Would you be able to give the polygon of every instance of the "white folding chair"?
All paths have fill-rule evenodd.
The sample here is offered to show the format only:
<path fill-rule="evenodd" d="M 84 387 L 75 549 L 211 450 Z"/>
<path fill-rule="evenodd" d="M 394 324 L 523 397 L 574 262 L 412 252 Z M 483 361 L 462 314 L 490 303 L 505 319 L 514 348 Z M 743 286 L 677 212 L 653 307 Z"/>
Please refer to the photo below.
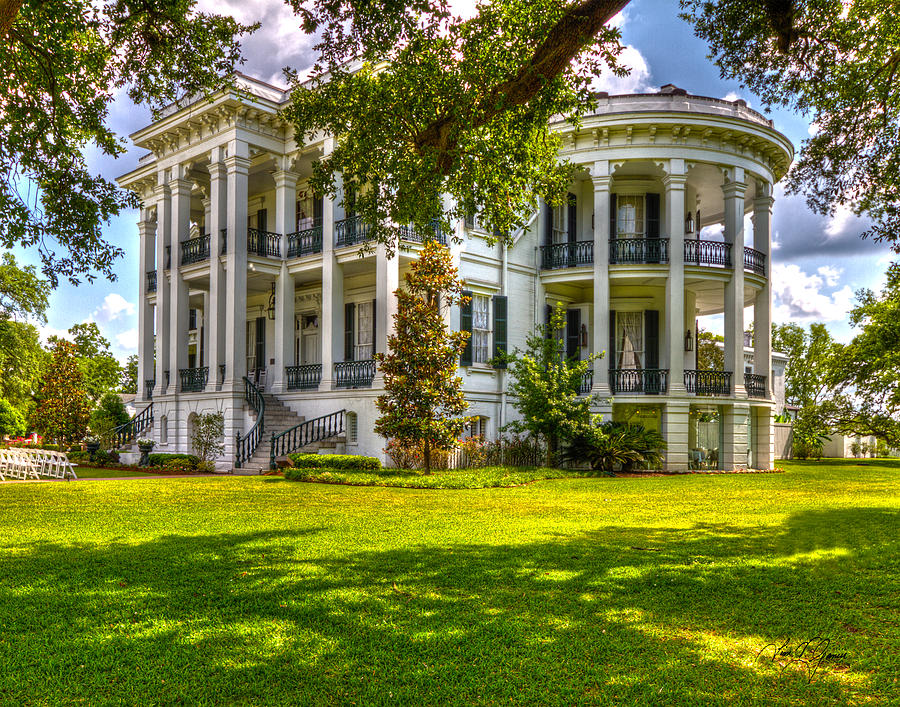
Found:
<path fill-rule="evenodd" d="M 77 476 L 75 472 L 75 468 L 77 465 L 72 464 L 68 459 L 66 452 L 55 452 L 57 465 L 56 468 L 58 474 L 57 478 L 66 478 L 68 475 L 77 480 Z"/>
<path fill-rule="evenodd" d="M 19 460 L 23 473 L 23 479 L 32 478 L 38 480 L 40 479 L 39 472 L 40 464 L 34 455 L 32 450 L 24 449 L 19 449 Z"/>
<path fill-rule="evenodd" d="M 4 473 L 9 473 L 9 468 L 6 456 L 5 450 L 0 449 L 0 480 L 5 481 Z"/>
<path fill-rule="evenodd" d="M 21 480 L 25 478 L 24 473 L 24 469 L 19 460 L 18 450 L 11 448 L 4 453 L 5 458 L 6 474 L 12 478 Z"/>

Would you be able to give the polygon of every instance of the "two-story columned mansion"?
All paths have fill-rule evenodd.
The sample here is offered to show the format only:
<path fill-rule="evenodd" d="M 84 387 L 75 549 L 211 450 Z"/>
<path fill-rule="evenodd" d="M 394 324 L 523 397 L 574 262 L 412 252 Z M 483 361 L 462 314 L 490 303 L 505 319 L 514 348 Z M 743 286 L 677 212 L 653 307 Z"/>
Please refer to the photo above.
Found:
<path fill-rule="evenodd" d="M 395 291 L 426 236 L 446 239 L 472 300 L 465 309 L 450 312 L 452 325 L 472 331 L 471 343 L 459 366 L 471 413 L 480 417 L 475 431 L 492 437 L 517 414 L 507 393 L 508 371 L 490 366 L 495 350 L 522 348 L 527 333 L 559 302 L 568 310 L 564 344 L 570 357 L 602 352 L 582 390 L 599 396 L 598 413 L 660 430 L 668 441 L 667 469 L 772 467 L 773 413 L 770 340 L 772 192 L 794 156 L 791 142 L 745 103 L 693 96 L 670 85 L 651 95 L 601 96 L 597 110 L 577 129 L 560 121 L 561 155 L 579 166 L 565 207 L 540 206 L 511 246 L 489 245 L 476 217 L 456 224 L 457 245 L 445 234 L 408 231 L 391 260 L 380 245 L 363 252 L 368 227 L 336 201 L 315 196 L 307 186 L 313 162 L 333 148 L 329 135 L 299 147 L 278 112 L 289 96 L 280 89 L 241 75 L 238 90 L 172 109 L 131 138 L 149 152 L 121 182 L 144 200 L 140 219 L 139 398 L 153 405 L 152 435 L 161 451 L 189 451 L 194 414 L 222 410 L 226 420 L 226 451 L 219 466 L 257 469 L 268 464 L 271 437 L 305 420 L 321 418 L 342 431 L 339 449 L 382 457 L 385 441 L 372 431 L 382 384 L 372 353 L 385 350 L 396 309 Z M 697 316 L 725 313 L 725 371 L 697 371 Z M 755 336 L 752 372 L 744 367 L 745 307 L 752 307 Z M 259 434 L 260 407 L 266 419 Z"/>

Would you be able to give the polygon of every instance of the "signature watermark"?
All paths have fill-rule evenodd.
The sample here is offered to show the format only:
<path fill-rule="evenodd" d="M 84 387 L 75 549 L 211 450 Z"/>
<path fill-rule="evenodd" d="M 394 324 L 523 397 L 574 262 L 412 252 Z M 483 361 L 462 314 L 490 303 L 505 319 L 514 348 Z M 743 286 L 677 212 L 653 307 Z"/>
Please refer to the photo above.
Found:
<path fill-rule="evenodd" d="M 825 637 L 817 636 L 807 640 L 796 642 L 792 639 L 788 639 L 781 643 L 770 643 L 764 646 L 757 654 L 757 660 L 766 660 L 781 666 L 781 674 L 790 665 L 798 666 L 807 677 L 808 684 L 812 682 L 824 663 L 837 663 L 846 662 L 847 652 L 832 652 L 831 639 Z"/>

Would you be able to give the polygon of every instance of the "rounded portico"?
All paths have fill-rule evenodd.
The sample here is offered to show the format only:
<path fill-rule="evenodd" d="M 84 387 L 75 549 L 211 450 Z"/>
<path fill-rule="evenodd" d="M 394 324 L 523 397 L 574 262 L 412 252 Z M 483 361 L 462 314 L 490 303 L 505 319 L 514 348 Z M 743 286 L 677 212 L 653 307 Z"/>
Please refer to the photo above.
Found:
<path fill-rule="evenodd" d="M 599 399 L 598 412 L 660 429 L 668 441 L 668 469 L 770 467 L 772 458 L 771 315 L 770 269 L 772 189 L 789 167 L 793 152 L 790 142 L 773 128 L 770 121 L 743 103 L 693 96 L 671 85 L 654 95 L 599 96 L 597 109 L 577 127 L 558 123 L 562 144 L 561 156 L 578 166 L 566 206 L 543 208 L 538 265 L 545 306 L 563 302 L 567 309 L 567 353 L 584 357 L 595 351 L 604 353 L 585 385 Z M 724 314 L 725 348 L 723 370 L 699 370 L 697 363 L 697 317 Z M 753 307 L 754 341 L 746 348 L 744 307 Z M 752 227 L 744 229 L 748 214 Z"/>

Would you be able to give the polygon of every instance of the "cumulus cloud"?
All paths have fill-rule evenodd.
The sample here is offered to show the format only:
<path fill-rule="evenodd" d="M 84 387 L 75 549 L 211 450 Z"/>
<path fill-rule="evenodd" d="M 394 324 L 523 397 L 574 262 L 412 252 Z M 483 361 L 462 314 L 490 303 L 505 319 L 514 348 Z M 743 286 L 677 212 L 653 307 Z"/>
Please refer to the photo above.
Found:
<path fill-rule="evenodd" d="M 134 328 L 116 335 L 116 342 L 119 349 L 128 352 L 133 352 L 137 350 L 138 344 L 138 330 Z"/>
<path fill-rule="evenodd" d="M 722 100 L 733 102 L 740 99 L 744 100 L 748 107 L 752 107 L 752 103 L 747 99 L 736 92 L 732 91 L 722 97 Z"/>
<path fill-rule="evenodd" d="M 595 90 L 605 91 L 611 94 L 628 94 L 652 92 L 656 89 L 651 84 L 651 74 L 646 60 L 639 50 L 631 45 L 627 45 L 619 56 L 620 64 L 630 69 L 630 75 L 623 77 L 616 76 L 610 72 L 601 74 L 594 83 Z"/>
<path fill-rule="evenodd" d="M 111 293 L 106 295 L 101 305 L 91 314 L 91 319 L 100 323 L 108 323 L 116 320 L 124 316 L 133 316 L 135 313 L 135 305 L 129 302 L 117 293 Z"/>
<path fill-rule="evenodd" d="M 771 279 L 776 304 L 773 318 L 777 321 L 844 321 L 855 302 L 854 292 L 849 285 L 833 290 L 838 285 L 841 270 L 827 266 L 819 267 L 817 274 L 809 274 L 796 264 L 775 263 Z M 833 292 L 825 292 L 831 288 Z"/>

